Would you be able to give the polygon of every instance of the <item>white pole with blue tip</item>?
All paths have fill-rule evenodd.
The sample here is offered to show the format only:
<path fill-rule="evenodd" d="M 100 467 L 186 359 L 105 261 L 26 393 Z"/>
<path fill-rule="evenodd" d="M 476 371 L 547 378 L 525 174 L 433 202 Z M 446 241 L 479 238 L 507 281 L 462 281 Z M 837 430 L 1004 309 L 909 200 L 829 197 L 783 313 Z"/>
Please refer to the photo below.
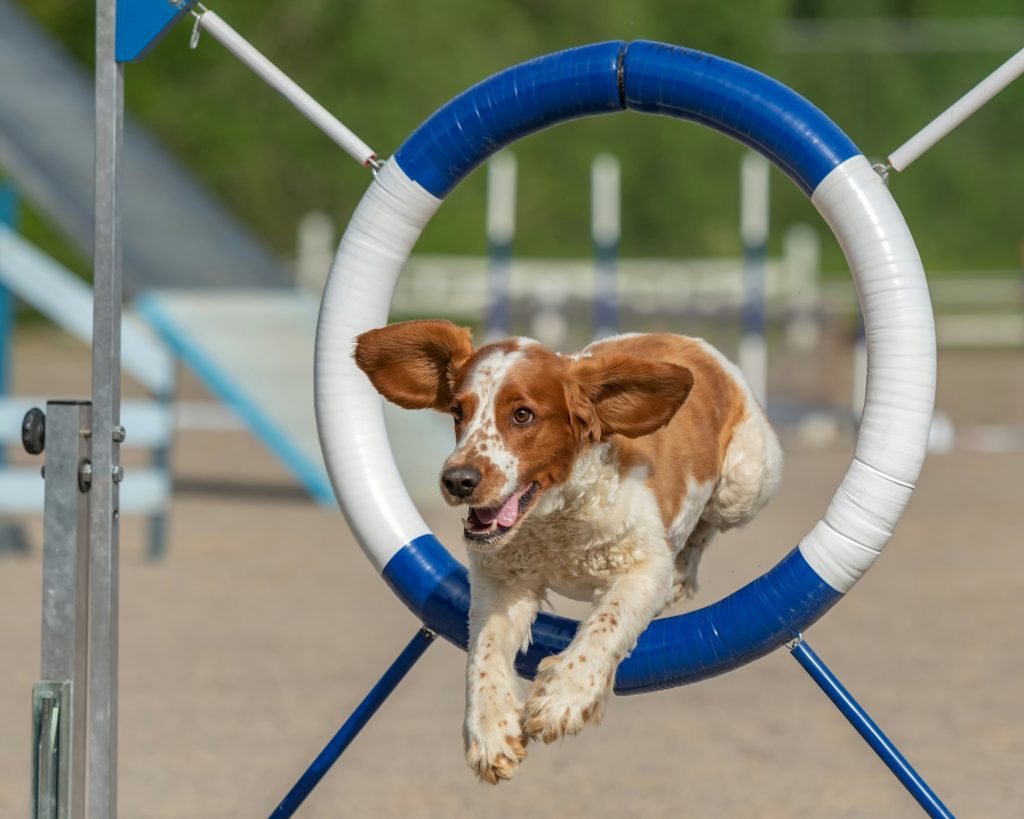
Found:
<path fill-rule="evenodd" d="M 741 237 L 744 257 L 742 327 L 737 361 L 755 397 L 763 407 L 766 403 L 766 384 L 767 350 L 765 336 L 765 260 L 769 229 L 769 179 L 770 163 L 762 156 L 751 151 L 744 155 L 741 165 Z"/>
<path fill-rule="evenodd" d="M 619 329 L 619 320 L 617 274 L 617 260 L 621 229 L 620 162 L 614 155 L 604 153 L 596 157 L 591 168 L 591 228 L 595 261 L 593 338 L 600 339 L 615 335 Z"/>
<path fill-rule="evenodd" d="M 485 334 L 488 342 L 507 337 L 511 331 L 511 272 L 512 250 L 516 227 L 516 201 L 517 167 L 515 155 L 507 151 L 494 156 L 487 165 L 486 231 L 489 258 L 488 273 L 489 304 Z"/>

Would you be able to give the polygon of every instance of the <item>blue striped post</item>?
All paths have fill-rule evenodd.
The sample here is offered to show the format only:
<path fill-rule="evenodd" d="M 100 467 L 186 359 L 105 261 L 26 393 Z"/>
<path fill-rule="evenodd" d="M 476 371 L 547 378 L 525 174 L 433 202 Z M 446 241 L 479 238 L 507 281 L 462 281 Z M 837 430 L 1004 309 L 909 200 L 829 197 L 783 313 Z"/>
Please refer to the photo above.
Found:
<path fill-rule="evenodd" d="M 515 233 L 516 184 L 517 168 L 515 156 L 508 151 L 494 156 L 488 163 L 486 225 L 489 261 L 488 270 L 488 288 L 489 302 L 486 326 L 486 340 L 492 341 L 509 336 L 511 331 L 510 280 L 513 241 Z"/>
<path fill-rule="evenodd" d="M 868 365 L 867 358 L 867 347 L 863 314 L 858 309 L 856 318 L 857 326 L 853 351 L 853 373 L 851 397 L 851 409 L 854 421 L 859 424 L 863 411 L 865 402 Z"/>
<path fill-rule="evenodd" d="M 593 318 L 593 336 L 595 340 L 615 335 L 618 331 L 619 319 L 617 277 L 617 259 L 621 231 L 620 222 L 620 166 L 617 158 L 609 154 L 601 154 L 596 157 L 591 167 L 591 228 L 595 262 L 595 270 Z"/>
<path fill-rule="evenodd" d="M 766 352 L 765 329 L 765 262 L 769 225 L 769 178 L 770 164 L 764 157 L 751 151 L 744 155 L 741 165 L 741 237 L 743 248 L 743 301 L 741 338 L 739 348 L 738 361 L 756 399 L 764 406 L 766 402 Z"/>
<path fill-rule="evenodd" d="M 788 228 L 783 237 L 783 255 L 785 271 L 787 302 L 790 313 L 785 332 L 787 347 L 801 353 L 809 353 L 817 348 L 821 337 L 821 325 L 818 313 L 821 307 L 820 286 L 820 242 L 817 232 L 807 223 L 797 223 Z"/>

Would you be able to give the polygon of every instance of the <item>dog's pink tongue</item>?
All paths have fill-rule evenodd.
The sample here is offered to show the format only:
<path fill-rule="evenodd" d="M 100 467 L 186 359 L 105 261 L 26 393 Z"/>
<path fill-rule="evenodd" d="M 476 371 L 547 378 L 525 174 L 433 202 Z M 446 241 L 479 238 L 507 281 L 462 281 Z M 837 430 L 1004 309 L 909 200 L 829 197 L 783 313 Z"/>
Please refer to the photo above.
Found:
<path fill-rule="evenodd" d="M 516 521 L 518 514 L 518 503 L 522 493 L 518 492 L 507 499 L 500 507 L 492 508 L 474 508 L 474 513 L 477 519 L 481 524 L 486 526 L 497 520 L 498 524 L 505 527 L 511 527 Z"/>
<path fill-rule="evenodd" d="M 507 499 L 501 507 L 497 514 L 497 521 L 499 525 L 506 527 L 510 527 L 514 525 L 518 515 L 518 506 L 521 492 L 517 492 Z"/>

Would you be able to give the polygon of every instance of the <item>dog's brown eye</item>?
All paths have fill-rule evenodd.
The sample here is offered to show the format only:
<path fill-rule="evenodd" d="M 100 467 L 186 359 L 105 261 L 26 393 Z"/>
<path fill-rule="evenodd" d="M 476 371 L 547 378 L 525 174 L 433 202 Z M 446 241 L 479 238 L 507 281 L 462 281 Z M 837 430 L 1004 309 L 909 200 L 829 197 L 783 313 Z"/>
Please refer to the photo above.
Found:
<path fill-rule="evenodd" d="M 518 425 L 525 425 L 530 423 L 534 419 L 534 415 L 532 411 L 524 407 L 519 407 L 513 413 L 513 422 Z"/>
<path fill-rule="evenodd" d="M 451 414 L 456 424 L 457 423 L 461 423 L 463 416 L 463 411 L 461 405 L 458 403 L 454 403 L 451 408 Z"/>

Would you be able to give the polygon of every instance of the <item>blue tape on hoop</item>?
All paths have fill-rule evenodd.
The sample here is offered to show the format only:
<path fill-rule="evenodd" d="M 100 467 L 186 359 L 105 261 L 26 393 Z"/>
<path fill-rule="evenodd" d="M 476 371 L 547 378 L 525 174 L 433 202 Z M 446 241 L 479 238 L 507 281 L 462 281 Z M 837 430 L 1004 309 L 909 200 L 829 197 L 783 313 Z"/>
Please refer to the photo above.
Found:
<path fill-rule="evenodd" d="M 765 655 L 812 624 L 843 596 L 825 583 L 807 563 L 796 548 L 773 569 L 722 600 L 692 613 L 652 621 L 633 652 L 618 666 L 615 693 L 626 694 L 668 688 L 716 676 Z M 384 577 L 398 597 L 431 628 L 464 650 L 468 640 L 467 618 L 470 594 L 466 569 L 453 558 L 433 535 L 425 535 L 406 545 L 385 567 Z M 542 612 L 535 623 L 530 649 L 516 660 L 519 673 L 532 678 L 539 660 L 563 650 L 574 636 L 579 623 L 567 618 Z"/>
<path fill-rule="evenodd" d="M 435 196 L 442 198 L 475 167 L 502 147 L 524 136 L 565 120 L 622 110 L 617 74 L 625 42 L 611 42 L 591 45 L 552 54 L 509 68 L 472 87 L 446 104 L 420 126 L 396 152 L 394 158 L 409 177 Z"/>
<path fill-rule="evenodd" d="M 555 53 L 509 68 L 468 89 L 435 112 L 401 146 L 394 156 L 407 175 L 432 194 L 442 199 L 469 172 L 497 150 L 522 137 L 562 121 L 628 108 L 693 121 L 720 131 L 765 155 L 810 195 L 824 176 L 840 163 L 860 152 L 850 139 L 814 105 L 784 85 L 751 68 L 695 50 L 647 41 L 601 43 Z"/>
<path fill-rule="evenodd" d="M 115 60 L 122 63 L 139 61 L 149 53 L 159 40 L 163 38 L 177 22 L 196 5 L 197 0 L 117 0 L 115 43 Z"/>
<path fill-rule="evenodd" d="M 860 152 L 843 132 L 820 111 L 789 88 L 752 69 L 704 53 L 648 41 L 603 43 L 556 53 L 511 68 L 477 84 L 442 107 L 410 136 L 393 157 L 407 175 L 436 197 L 443 197 L 489 155 L 520 137 L 565 120 L 627 108 L 694 121 L 724 133 L 764 154 L 810 195 L 829 171 Z M 767 653 L 813 623 L 841 598 L 808 564 L 796 548 L 773 569 L 721 601 L 697 611 L 652 622 L 617 673 L 616 691 L 631 693 L 670 687 L 718 675 Z M 467 572 L 431 534 L 407 543 L 389 562 L 382 573 L 393 590 L 424 623 L 455 644 L 466 648 L 469 595 Z M 532 646 L 517 662 L 519 672 L 531 677 L 540 658 L 564 650 L 579 625 L 573 620 L 542 613 L 534 626 Z"/>
<path fill-rule="evenodd" d="M 848 137 L 818 109 L 803 97 L 777 81 L 751 68 L 701 52 L 654 42 L 640 41 L 630 44 L 625 56 L 624 75 L 626 105 L 631 109 L 694 121 L 731 136 L 762 154 L 790 176 L 808 196 L 828 173 L 839 164 L 860 152 Z"/>

